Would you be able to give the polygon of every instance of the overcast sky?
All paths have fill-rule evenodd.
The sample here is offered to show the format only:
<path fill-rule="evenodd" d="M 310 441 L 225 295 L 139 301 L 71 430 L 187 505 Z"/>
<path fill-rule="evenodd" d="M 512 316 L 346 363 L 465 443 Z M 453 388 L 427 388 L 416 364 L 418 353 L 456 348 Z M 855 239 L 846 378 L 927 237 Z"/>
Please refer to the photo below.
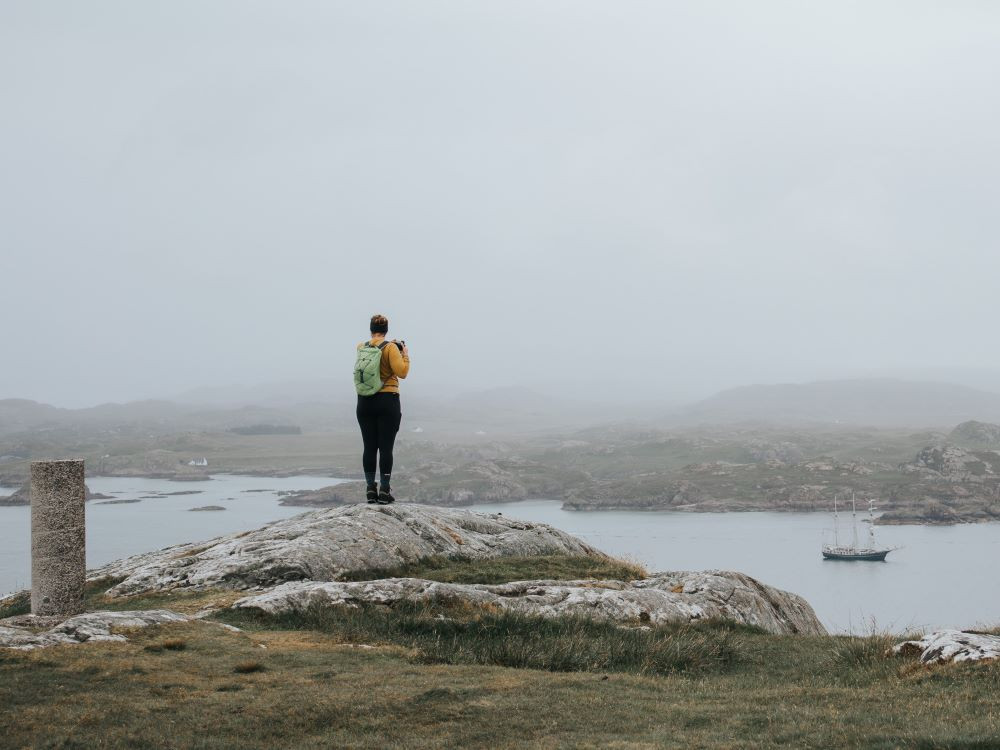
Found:
<path fill-rule="evenodd" d="M 349 394 L 353 349 L 378 311 L 412 347 L 413 379 L 423 384 L 530 385 L 598 396 L 642 392 L 670 402 L 731 385 L 949 367 L 999 368 L 1000 4 L 989 2 L 552 1 L 282 2 L 20 2 L 0 0 L 0 395 L 75 406 L 173 394 L 192 387 L 336 376 Z"/>

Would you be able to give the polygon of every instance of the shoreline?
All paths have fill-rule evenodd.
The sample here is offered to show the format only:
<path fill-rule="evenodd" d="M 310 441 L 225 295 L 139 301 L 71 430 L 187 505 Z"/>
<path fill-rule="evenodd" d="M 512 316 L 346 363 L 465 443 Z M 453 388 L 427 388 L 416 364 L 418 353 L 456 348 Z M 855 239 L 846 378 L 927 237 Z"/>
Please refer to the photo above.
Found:
<path fill-rule="evenodd" d="M 487 506 L 515 506 L 521 503 L 537 502 L 558 503 L 561 510 L 573 513 L 603 513 L 607 512 L 705 514 L 762 513 L 831 515 L 831 511 L 805 508 L 771 507 L 735 507 L 715 506 L 709 507 L 693 504 L 669 507 L 657 507 L 626 505 L 580 506 L 563 500 L 547 498 L 522 498 L 514 500 L 496 500 L 466 503 L 446 507 L 457 507 L 475 509 Z M 87 479 L 142 479 L 189 482 L 200 481 L 212 481 L 219 477 L 262 477 L 286 479 L 301 476 L 317 476 L 295 472 L 262 470 L 251 473 L 243 472 L 220 472 L 202 477 L 178 479 L 158 473 L 92 475 Z M 968 525 L 1000 524 L 1000 520 L 985 518 L 958 518 L 953 520 L 893 518 L 882 520 L 884 515 L 876 516 L 875 526 L 909 526 L 950 527 Z M 303 512 L 339 507 L 355 503 L 294 502 L 296 494 L 316 491 L 281 490 L 276 503 L 283 507 L 304 508 Z M 0 496 L 0 508 L 31 507 L 29 502 L 6 502 L 11 496 Z M 198 494 L 204 491 L 185 490 L 161 493 L 166 496 Z M 87 502 L 114 500 L 112 496 L 95 493 Z M 321 476 L 344 484 L 357 481 L 351 478 Z M 401 496 L 398 502 L 413 502 Z M 417 503 L 427 505 L 437 505 L 434 503 Z"/>

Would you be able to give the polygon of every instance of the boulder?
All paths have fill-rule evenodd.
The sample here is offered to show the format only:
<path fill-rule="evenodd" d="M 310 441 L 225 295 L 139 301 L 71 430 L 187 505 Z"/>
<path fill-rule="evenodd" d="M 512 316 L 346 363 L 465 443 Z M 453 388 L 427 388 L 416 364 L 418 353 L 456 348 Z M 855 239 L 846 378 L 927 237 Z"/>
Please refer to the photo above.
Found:
<path fill-rule="evenodd" d="M 112 631 L 116 629 L 139 628 L 168 623 L 189 621 L 193 618 L 166 610 L 146 610 L 142 611 L 100 611 L 78 615 L 52 625 L 52 618 L 38 618 L 31 616 L 22 616 L 0 620 L 0 648 L 9 648 L 19 650 L 28 650 L 56 645 L 74 645 L 86 642 L 125 642 L 125 636 Z M 38 626 L 49 628 L 39 632 Z"/>
<path fill-rule="evenodd" d="M 557 554 L 607 556 L 573 536 L 547 525 L 520 521 L 495 514 L 483 514 L 465 510 L 399 503 L 387 506 L 360 504 L 310 512 L 269 524 L 257 530 L 220 537 L 206 542 L 180 545 L 114 562 L 89 572 L 89 580 L 112 577 L 124 579 L 107 592 L 114 597 L 183 587 L 249 589 L 300 580 L 335 581 L 348 572 L 394 567 L 434 556 L 470 559 Z"/>
<path fill-rule="evenodd" d="M 903 642 L 892 648 L 895 655 L 908 655 L 919 654 L 921 663 L 940 663 L 990 660 L 1000 658 L 1000 636 L 946 629 L 935 631 L 924 636 L 920 639 Z"/>
<path fill-rule="evenodd" d="M 364 603 L 390 605 L 400 602 L 464 602 L 477 606 L 543 616 L 577 615 L 615 621 L 658 624 L 678 621 L 693 622 L 715 617 L 758 627 L 775 634 L 822 634 L 826 632 L 809 604 L 799 596 L 768 586 L 744 574 L 725 571 L 659 573 L 645 580 L 627 581 L 578 580 L 574 581 L 535 580 L 495 585 L 442 583 L 412 578 L 397 578 L 358 582 L 301 581 L 286 583 L 266 592 L 238 600 L 232 607 L 257 609 L 270 613 L 304 609 L 314 604 L 336 604 L 354 606 Z"/>

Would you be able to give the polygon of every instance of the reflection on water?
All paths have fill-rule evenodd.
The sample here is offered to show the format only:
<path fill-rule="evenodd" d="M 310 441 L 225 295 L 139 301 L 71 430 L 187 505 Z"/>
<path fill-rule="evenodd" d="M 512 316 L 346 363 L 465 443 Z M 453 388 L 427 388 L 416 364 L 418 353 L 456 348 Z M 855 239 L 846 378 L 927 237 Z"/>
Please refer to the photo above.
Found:
<path fill-rule="evenodd" d="M 92 492 L 113 496 L 115 500 L 141 500 L 131 503 L 111 503 L 97 499 L 87 504 L 87 564 L 93 567 L 124 557 L 181 543 L 199 541 L 230 533 L 257 528 L 269 522 L 299 514 L 311 509 L 280 506 L 277 491 L 308 490 L 336 484 L 346 480 L 306 476 L 283 478 L 218 475 L 209 481 L 175 482 L 159 479 L 108 477 L 90 477 L 86 482 Z M 0 595 L 30 587 L 30 507 L 0 508 Z M 210 505 L 223 506 L 225 511 L 189 512 L 191 508 Z M 154 498 L 150 495 L 194 490 L 199 493 Z"/>

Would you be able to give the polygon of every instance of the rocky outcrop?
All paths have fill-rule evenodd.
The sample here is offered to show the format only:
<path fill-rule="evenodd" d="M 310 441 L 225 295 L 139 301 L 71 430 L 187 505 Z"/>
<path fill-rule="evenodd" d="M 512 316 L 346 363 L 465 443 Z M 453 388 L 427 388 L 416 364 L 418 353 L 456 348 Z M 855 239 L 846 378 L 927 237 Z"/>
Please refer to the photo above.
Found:
<path fill-rule="evenodd" d="M 953 429 L 949 436 L 953 440 L 957 442 L 993 447 L 1000 447 L 1000 425 L 972 420 L 960 424 Z"/>
<path fill-rule="evenodd" d="M 496 514 L 483 514 L 463 510 L 399 503 L 389 506 L 359 505 L 316 511 L 275 522 L 257 530 L 221 537 L 207 542 L 180 545 L 118 561 L 89 572 L 90 580 L 109 577 L 123 580 L 108 591 L 112 597 L 184 587 L 218 587 L 248 589 L 301 580 L 335 581 L 346 573 L 392 567 L 434 556 L 459 557 L 467 559 L 555 554 L 606 556 L 601 552 L 565 532 L 546 525 L 515 520 Z"/>
<path fill-rule="evenodd" d="M 965 522 L 969 520 L 954 509 L 937 500 L 925 498 L 913 507 L 887 511 L 881 514 L 876 520 L 876 524 L 883 525 L 898 525 L 915 524 L 938 525 L 951 525 Z"/>
<path fill-rule="evenodd" d="M 926 447 L 920 451 L 912 462 L 901 466 L 904 471 L 929 473 L 953 482 L 980 482 L 996 476 L 1000 467 L 1000 454 L 993 452 L 970 452 L 953 445 L 937 445 Z"/>
<path fill-rule="evenodd" d="M 939 630 L 926 635 L 920 639 L 901 643 L 892 648 L 895 655 L 920 655 L 920 662 L 934 664 L 956 662 L 994 660 L 1000 657 L 1000 636 L 952 630 Z"/>
<path fill-rule="evenodd" d="M 457 469 L 445 472 L 440 464 L 419 467 L 400 489 L 402 496 L 415 502 L 432 502 L 438 505 L 455 506 L 465 506 L 477 503 L 493 503 L 519 501 L 530 497 L 521 475 L 532 473 L 536 468 L 532 463 L 507 460 L 478 460 L 467 464 Z"/>
<path fill-rule="evenodd" d="M 899 469 L 907 480 L 891 487 L 885 506 L 887 511 L 878 521 L 884 524 L 915 523 L 938 524 L 970 523 L 1000 520 L 1000 451 L 971 451 L 945 443 L 924 447 L 911 462 L 900 464 Z"/>
<path fill-rule="evenodd" d="M 287 583 L 269 591 L 239 600 L 233 607 L 258 609 L 270 613 L 304 609 L 315 604 L 336 604 L 354 606 L 363 603 L 390 605 L 400 602 L 463 602 L 478 606 L 543 616 L 577 615 L 623 622 L 656 624 L 719 618 L 756 626 L 777 634 L 822 634 L 826 632 L 809 604 L 799 596 L 768 586 L 746 575 L 725 571 L 659 573 L 645 580 L 630 581 L 526 581 L 496 585 L 452 584 L 409 578 L 396 578 L 354 583 L 306 581 Z"/>
<path fill-rule="evenodd" d="M 752 439 L 747 442 L 747 452 L 750 459 L 755 462 L 776 461 L 786 464 L 800 462 L 804 457 L 804 453 L 800 446 L 786 441 L 772 442 L 756 439 Z"/>
<path fill-rule="evenodd" d="M 534 482 L 535 494 L 528 493 L 522 476 L 537 470 L 537 466 L 528 462 L 477 460 L 456 467 L 440 462 L 430 462 L 417 466 L 393 483 L 393 494 L 404 501 L 446 507 L 461 507 L 485 503 L 511 502 L 525 499 L 530 496 L 551 497 L 557 488 Z M 357 503 L 365 497 L 364 484 L 359 481 L 321 488 L 317 490 L 283 493 L 282 504 L 291 506 L 328 507 Z"/>
<path fill-rule="evenodd" d="M 605 557 L 602 553 L 570 535 L 549 526 L 463 510 L 398 503 L 390 506 L 360 505 L 317 511 L 276 522 L 254 531 L 226 536 L 205 543 L 181 545 L 109 564 L 89 573 L 91 580 L 110 578 L 120 581 L 107 592 L 111 597 L 182 588 L 255 589 L 233 606 L 275 613 L 324 603 L 356 606 L 365 603 L 388 605 L 409 602 L 468 605 L 545 616 L 577 615 L 620 622 L 626 626 L 720 619 L 756 626 L 775 634 L 820 634 L 825 632 L 809 604 L 800 597 L 766 585 L 744 574 L 724 571 L 661 573 L 641 580 L 533 580 L 493 585 L 441 583 L 413 578 L 378 578 L 379 570 L 438 556 L 469 559 L 566 554 Z M 179 621 L 189 617 L 159 610 L 153 612 L 93 613 L 58 622 L 26 616 L 0 621 L 0 645 L 15 648 L 33 648 L 61 643 L 124 639 L 112 629 Z M 360 572 L 373 578 L 362 583 L 337 580 L 346 574 Z"/>
<path fill-rule="evenodd" d="M 86 642 L 126 642 L 126 637 L 114 630 L 147 627 L 153 625 L 189 621 L 191 617 L 164 610 L 111 612 L 107 611 L 93 612 L 75 616 L 60 622 L 58 618 L 45 618 L 28 615 L 0 620 L 0 648 L 27 650 L 57 645 L 74 645 Z"/>
<path fill-rule="evenodd" d="M 360 502 L 365 496 L 365 482 L 348 482 L 325 487 L 315 490 L 283 492 L 278 493 L 281 498 L 280 504 L 285 506 L 304 507 L 333 507 L 354 504 Z"/>

